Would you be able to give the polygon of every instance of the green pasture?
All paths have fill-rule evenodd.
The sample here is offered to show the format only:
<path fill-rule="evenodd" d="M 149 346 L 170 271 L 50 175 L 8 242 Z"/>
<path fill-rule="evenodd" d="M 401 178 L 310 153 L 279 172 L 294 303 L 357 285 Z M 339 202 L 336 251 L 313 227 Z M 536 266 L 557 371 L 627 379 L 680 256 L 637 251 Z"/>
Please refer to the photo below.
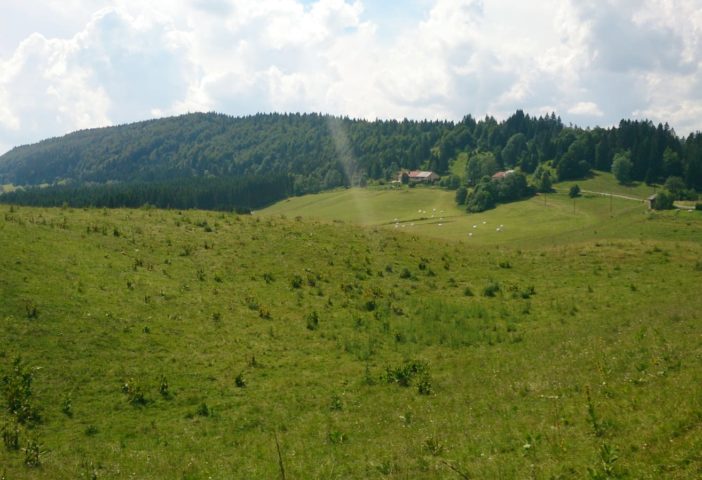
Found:
<path fill-rule="evenodd" d="M 554 185 L 555 189 L 567 193 L 571 186 L 577 184 L 582 190 L 586 190 L 594 192 L 609 193 L 637 198 L 644 200 L 655 192 L 655 188 L 642 182 L 633 182 L 625 185 L 621 184 L 615 179 L 613 174 L 608 172 L 592 171 L 592 177 L 582 180 L 561 182 Z M 660 190 L 660 184 L 656 187 Z"/>
<path fill-rule="evenodd" d="M 455 205 L 453 193 L 437 187 L 425 187 L 409 188 L 404 186 L 400 188 L 387 187 L 373 188 L 351 188 L 298 197 L 292 197 L 256 213 L 262 215 L 284 215 L 292 217 L 299 216 L 318 219 L 342 221 L 365 226 L 416 221 L 433 216 L 438 220 L 443 212 L 447 217 L 463 214 Z"/>
<path fill-rule="evenodd" d="M 601 238 L 654 238 L 658 235 L 668 235 L 663 223 L 649 222 L 650 217 L 673 217 L 692 224 L 688 230 L 690 238 L 700 232 L 701 212 L 650 212 L 644 202 L 590 193 L 584 193 L 576 199 L 569 198 L 566 190 L 551 194 L 542 194 L 524 201 L 501 205 L 494 209 L 477 214 L 469 214 L 455 205 L 453 192 L 435 188 L 419 187 L 405 189 L 349 189 L 291 198 L 255 213 L 264 217 L 273 216 L 299 217 L 328 221 L 341 221 L 358 225 L 378 227 L 434 239 L 460 240 L 471 245 L 550 245 L 565 241 L 583 241 Z"/>
<path fill-rule="evenodd" d="M 428 218 L 413 233 L 393 226 L 394 217 L 411 222 L 418 209 L 451 209 L 451 194 L 419 187 L 410 192 L 344 191 L 290 200 L 288 207 L 304 201 L 330 216 L 316 221 L 299 208 L 249 216 L 197 211 L 0 208 L 0 377 L 2 381 L 0 475 L 7 479 L 116 478 L 253 479 L 290 478 L 320 479 L 603 478 L 699 478 L 702 471 L 702 363 L 699 284 L 702 279 L 702 237 L 699 212 L 648 214 L 631 201 L 614 202 L 614 217 L 609 217 L 609 199 L 584 197 L 573 202 L 557 194 L 504 206 L 474 217 L 455 211 L 442 228 Z M 388 211 L 369 212 L 364 227 L 353 226 L 352 194 L 371 205 L 385 204 Z M 470 243 L 453 224 L 485 222 Z M 515 239 L 489 242 L 486 233 L 497 222 L 505 225 L 502 238 Z M 449 240 L 431 236 L 441 228 L 457 229 Z M 330 221 L 334 212 L 347 212 L 344 223 Z M 513 225 L 533 233 L 521 238 Z"/>

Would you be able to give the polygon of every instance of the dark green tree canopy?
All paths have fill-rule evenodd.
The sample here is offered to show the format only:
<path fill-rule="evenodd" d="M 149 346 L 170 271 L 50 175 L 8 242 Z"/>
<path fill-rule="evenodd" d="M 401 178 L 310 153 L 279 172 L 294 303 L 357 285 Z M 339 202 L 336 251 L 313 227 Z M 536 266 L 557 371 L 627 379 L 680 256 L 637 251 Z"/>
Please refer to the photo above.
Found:
<path fill-rule="evenodd" d="M 470 185 L 475 185 L 485 176 L 490 177 L 500 169 L 494 154 L 491 152 L 476 152 L 470 156 L 466 168 L 466 179 Z"/>
<path fill-rule="evenodd" d="M 259 114 L 242 118 L 213 113 L 197 113 L 106 128 L 86 130 L 14 149 L 0 157 L 0 183 L 24 186 L 41 184 L 82 186 L 180 181 L 187 183 L 186 179 L 249 178 L 276 175 L 287 176 L 291 185 L 285 195 L 298 195 L 343 186 L 357 186 L 373 181 L 397 179 L 399 170 L 431 169 L 444 176 L 461 153 L 469 155 L 464 178 L 469 185 L 477 185 L 483 177 L 505 168 L 518 167 L 525 172 L 538 172 L 544 164 L 553 167 L 554 176 L 534 175 L 538 190 L 548 191 L 550 181 L 583 178 L 593 169 L 611 170 L 616 154 L 630 152 L 629 181 L 661 182 L 670 176 L 681 177 L 688 189 L 702 189 L 702 133 L 697 132 L 680 139 L 669 126 L 643 121 L 622 120 L 617 127 L 586 129 L 564 125 L 556 114 L 534 117 L 520 110 L 501 122 L 490 116 L 477 120 L 468 115 L 461 122 L 401 120 L 365 120 L 316 114 Z"/>
<path fill-rule="evenodd" d="M 612 165 L 612 172 L 619 183 L 626 184 L 632 181 L 632 171 L 634 166 L 631 160 L 631 153 L 628 151 L 622 152 L 615 155 Z"/>
<path fill-rule="evenodd" d="M 499 203 L 506 203 L 518 200 L 533 195 L 533 188 L 528 186 L 526 176 L 520 172 L 514 172 L 499 180 L 494 180 L 489 177 L 483 177 L 473 190 L 467 195 L 466 199 L 467 211 L 474 213 L 481 212 L 493 208 Z"/>

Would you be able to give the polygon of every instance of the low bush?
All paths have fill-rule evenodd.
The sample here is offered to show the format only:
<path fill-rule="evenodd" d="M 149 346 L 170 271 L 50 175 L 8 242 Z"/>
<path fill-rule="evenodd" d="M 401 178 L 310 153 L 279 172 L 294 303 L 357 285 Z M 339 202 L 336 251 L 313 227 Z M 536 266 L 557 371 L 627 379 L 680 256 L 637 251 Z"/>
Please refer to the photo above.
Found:
<path fill-rule="evenodd" d="M 306 326 L 308 330 L 313 331 L 318 329 L 319 325 L 319 317 L 317 312 L 315 311 L 314 311 L 309 314 L 308 315 L 306 319 Z"/>
<path fill-rule="evenodd" d="M 494 297 L 501 291 L 501 287 L 499 283 L 494 281 L 492 281 L 484 288 L 483 292 L 483 296 L 488 297 Z"/>

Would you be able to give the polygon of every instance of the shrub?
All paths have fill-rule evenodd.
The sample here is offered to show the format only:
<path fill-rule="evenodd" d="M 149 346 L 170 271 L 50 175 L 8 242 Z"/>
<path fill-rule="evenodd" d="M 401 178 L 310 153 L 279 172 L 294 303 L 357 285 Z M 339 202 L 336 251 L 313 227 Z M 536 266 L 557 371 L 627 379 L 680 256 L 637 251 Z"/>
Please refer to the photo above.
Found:
<path fill-rule="evenodd" d="M 206 402 L 202 402 L 198 407 L 196 414 L 203 417 L 207 417 L 211 415 L 211 410 L 208 406 Z"/>
<path fill-rule="evenodd" d="M 575 198 L 580 196 L 581 191 L 580 187 L 576 184 L 571 187 L 569 191 L 569 197 L 571 198 Z"/>
<path fill-rule="evenodd" d="M 598 453 L 599 459 L 599 463 L 598 468 L 589 467 L 588 470 L 589 477 L 593 480 L 602 480 L 620 478 L 624 477 L 623 473 L 618 471 L 615 465 L 618 460 L 617 451 L 607 443 L 603 443 Z"/>
<path fill-rule="evenodd" d="M 335 411 L 339 411 L 343 410 L 343 403 L 340 396 L 337 394 L 333 394 L 330 401 L 330 407 L 329 405 L 330 410 Z"/>
<path fill-rule="evenodd" d="M 387 367 L 385 376 L 387 383 L 396 383 L 404 387 L 409 387 L 412 383 L 413 379 L 418 376 L 429 381 L 429 364 L 420 360 L 411 360 L 406 362 L 402 365 L 394 368 Z"/>
<path fill-rule="evenodd" d="M 1 383 L 7 411 L 21 424 L 31 424 L 36 423 L 41 419 L 38 410 L 31 404 L 33 374 L 29 371 L 26 371 L 19 356 L 13 362 L 12 370 L 9 375 L 4 376 Z"/>
<path fill-rule="evenodd" d="M 73 417 L 72 399 L 70 395 L 70 394 L 65 396 L 62 402 L 61 408 L 61 412 L 68 417 L 71 418 Z"/>
<path fill-rule="evenodd" d="M 674 206 L 674 200 L 675 198 L 673 194 L 664 190 L 658 192 L 652 205 L 653 209 L 657 210 L 661 210 L 672 209 Z"/>
<path fill-rule="evenodd" d="M 444 447 L 440 440 L 435 437 L 431 437 L 425 440 L 424 446 L 424 450 L 428 453 L 433 456 L 439 456 L 443 453 Z"/>
<path fill-rule="evenodd" d="M 5 448 L 9 451 L 14 451 L 19 450 L 20 445 L 19 436 L 19 424 L 13 421 L 11 421 L 4 424 L 2 430 L 2 437 Z"/>
<path fill-rule="evenodd" d="M 202 268 L 198 268 L 196 272 L 197 279 L 200 281 L 205 281 L 206 279 L 206 274 L 204 269 Z"/>
<path fill-rule="evenodd" d="M 488 178 L 486 178 L 478 184 L 472 192 L 468 196 L 466 202 L 468 212 L 475 213 L 481 212 L 495 207 L 496 199 L 497 195 L 494 183 Z"/>
<path fill-rule="evenodd" d="M 532 286 L 527 286 L 521 293 L 521 297 L 524 299 L 528 299 L 533 295 L 535 294 L 535 288 Z"/>
<path fill-rule="evenodd" d="M 130 379 L 122 385 L 121 389 L 123 393 L 127 396 L 127 400 L 130 405 L 135 406 L 143 406 L 148 403 L 146 398 L 140 386 L 134 379 Z"/>
<path fill-rule="evenodd" d="M 483 292 L 483 296 L 488 297 L 495 297 L 497 293 L 501 292 L 501 288 L 498 282 L 492 281 L 484 288 Z"/>
<path fill-rule="evenodd" d="M 28 442 L 25 451 L 25 457 L 24 462 L 26 466 L 34 468 L 41 466 L 40 455 L 40 448 L 39 443 L 36 437 L 32 437 Z"/>
<path fill-rule="evenodd" d="M 170 399 L 171 397 L 169 386 L 169 384 L 165 376 L 161 376 L 161 377 L 159 385 L 159 392 L 162 397 L 166 399 Z"/>
<path fill-rule="evenodd" d="M 316 311 L 313 311 L 307 316 L 306 321 L 306 326 L 308 330 L 313 331 L 318 329 L 319 325 L 319 317 Z"/>
<path fill-rule="evenodd" d="M 34 319 L 38 318 L 38 309 L 37 304 L 33 301 L 28 299 L 25 303 L 25 309 L 26 317 L 29 319 Z"/>
<path fill-rule="evenodd" d="M 334 430 L 336 431 L 333 431 L 329 432 L 328 436 L 330 443 L 335 444 L 340 444 L 344 443 L 348 441 L 348 436 L 342 432 Z M 412 185 L 414 184 L 409 184 Z"/>
<path fill-rule="evenodd" d="M 303 281 L 302 277 L 299 275 L 294 275 L 291 281 L 291 285 L 293 289 L 298 289 L 302 287 Z"/>
<path fill-rule="evenodd" d="M 433 389 L 431 379 L 428 373 L 424 373 L 421 377 L 417 387 L 419 394 L 424 395 L 430 395 L 433 393 Z"/>
<path fill-rule="evenodd" d="M 251 310 L 258 310 L 259 306 L 258 302 L 254 297 L 246 296 L 245 300 L 247 307 Z"/>
<path fill-rule="evenodd" d="M 363 308 L 367 311 L 373 311 L 376 309 L 377 305 L 374 299 L 370 299 L 365 302 Z"/>
<path fill-rule="evenodd" d="M 460 206 L 465 204 L 466 199 L 468 195 L 468 191 L 466 187 L 462 186 L 456 190 L 455 199 L 456 204 Z"/>
<path fill-rule="evenodd" d="M 243 372 L 240 372 L 235 378 L 235 384 L 237 388 L 244 388 L 248 385 L 244 377 Z"/>
<path fill-rule="evenodd" d="M 408 279 L 412 277 L 410 270 L 407 268 L 403 268 L 402 272 L 400 274 L 400 278 L 404 279 Z"/>

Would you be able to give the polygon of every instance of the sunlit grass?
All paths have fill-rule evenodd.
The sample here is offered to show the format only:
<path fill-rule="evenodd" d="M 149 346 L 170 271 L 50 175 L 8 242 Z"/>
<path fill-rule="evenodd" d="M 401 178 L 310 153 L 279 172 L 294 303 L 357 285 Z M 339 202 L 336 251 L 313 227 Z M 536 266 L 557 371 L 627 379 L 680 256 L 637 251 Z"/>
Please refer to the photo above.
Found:
<path fill-rule="evenodd" d="M 625 185 L 621 184 L 615 179 L 613 174 L 608 172 L 592 171 L 592 177 L 582 180 L 561 182 L 554 185 L 555 188 L 566 193 L 572 185 L 578 184 L 582 190 L 587 190 L 595 192 L 610 193 L 638 198 L 642 200 L 648 197 L 655 192 L 655 188 L 642 182 L 635 181 Z M 660 188 L 660 184 L 657 188 Z"/>
<path fill-rule="evenodd" d="M 416 210 L 451 212 L 452 192 L 418 188 L 407 192 L 342 191 L 290 200 L 304 202 L 297 211 L 246 216 L 199 211 L 38 209 L 0 206 L 0 378 L 10 372 L 13 359 L 20 355 L 33 376 L 31 401 L 42 413 L 43 421 L 20 432 L 22 447 L 35 435 L 41 446 L 41 468 L 26 467 L 24 452 L 0 448 L 0 474 L 20 478 L 280 478 L 276 434 L 288 478 L 458 478 L 455 468 L 471 478 L 587 478 L 589 469 L 601 469 L 603 444 L 617 452 L 616 473 L 631 478 L 698 478 L 701 467 L 702 357 L 699 353 L 702 265 L 702 219 L 698 212 L 649 213 L 630 201 L 612 202 L 599 196 L 572 201 L 559 193 L 507 205 L 477 216 L 455 211 L 440 228 L 437 219 L 415 220 L 416 235 L 393 220 L 412 223 Z M 413 363 L 427 366 L 427 378 L 410 379 L 407 387 L 387 375 Z M 372 218 L 362 227 L 352 224 L 351 193 L 369 204 Z M 477 231 L 472 244 L 460 229 L 446 240 L 431 235 L 451 230 L 450 218 Z M 146 402 L 131 402 L 124 383 L 140 386 Z M 328 212 L 329 217 L 304 215 L 305 208 Z M 71 398 L 72 416 L 62 412 L 67 396 Z M 11 420 L 9 412 L 1 410 L 0 427 Z M 330 219 L 341 213 L 349 214 L 343 224 Z M 169 395 L 159 393 L 165 377 Z"/>
<path fill-rule="evenodd" d="M 405 189 L 347 189 L 288 199 L 258 213 L 263 216 L 280 215 L 345 222 L 366 226 L 375 226 L 430 238 L 460 240 L 472 245 L 516 244 L 523 245 L 555 244 L 564 241 L 584 241 L 606 237 L 633 238 L 651 234 L 648 219 L 651 215 L 665 216 L 677 215 L 673 212 L 651 213 L 643 202 L 586 193 L 575 199 L 568 197 L 567 192 L 539 195 L 528 200 L 500 205 L 493 209 L 477 214 L 468 214 L 454 204 L 454 192 L 441 189 L 420 187 Z M 697 223 L 688 230 L 692 236 L 699 231 L 700 212 L 693 212 L 689 218 Z M 660 228 L 660 234 L 665 235 L 665 228 Z"/>

